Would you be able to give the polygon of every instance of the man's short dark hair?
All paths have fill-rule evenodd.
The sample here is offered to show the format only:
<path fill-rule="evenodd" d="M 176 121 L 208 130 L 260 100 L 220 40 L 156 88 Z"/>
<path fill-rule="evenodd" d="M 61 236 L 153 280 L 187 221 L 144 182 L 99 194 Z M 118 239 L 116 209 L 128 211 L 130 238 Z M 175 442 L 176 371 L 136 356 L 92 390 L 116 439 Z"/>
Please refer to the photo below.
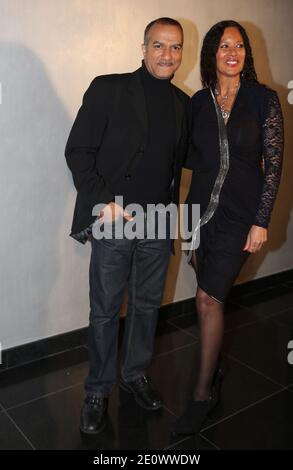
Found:
<path fill-rule="evenodd" d="M 146 27 L 144 33 L 144 45 L 147 45 L 149 41 L 149 32 L 152 27 L 157 24 L 168 25 L 174 26 L 178 27 L 181 31 L 183 37 L 183 30 L 182 26 L 178 21 L 171 18 L 165 17 L 161 17 L 150 22 Z"/>

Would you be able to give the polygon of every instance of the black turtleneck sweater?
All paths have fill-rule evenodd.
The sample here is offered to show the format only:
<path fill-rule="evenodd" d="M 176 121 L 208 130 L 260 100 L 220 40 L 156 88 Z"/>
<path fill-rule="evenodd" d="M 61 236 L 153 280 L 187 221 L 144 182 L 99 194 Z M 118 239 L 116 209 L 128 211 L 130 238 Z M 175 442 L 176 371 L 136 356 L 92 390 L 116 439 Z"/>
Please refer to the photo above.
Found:
<path fill-rule="evenodd" d="M 156 204 L 160 203 L 167 204 L 170 202 L 169 186 L 173 177 L 173 170 L 176 128 L 174 101 L 170 80 L 168 79 L 158 79 L 151 75 L 146 68 L 143 62 L 140 72 L 142 82 L 145 95 L 148 121 L 148 136 L 144 152 L 139 156 L 139 160 L 135 165 L 123 189 L 124 207 L 130 203 L 140 203 L 145 209 L 147 204 Z"/>

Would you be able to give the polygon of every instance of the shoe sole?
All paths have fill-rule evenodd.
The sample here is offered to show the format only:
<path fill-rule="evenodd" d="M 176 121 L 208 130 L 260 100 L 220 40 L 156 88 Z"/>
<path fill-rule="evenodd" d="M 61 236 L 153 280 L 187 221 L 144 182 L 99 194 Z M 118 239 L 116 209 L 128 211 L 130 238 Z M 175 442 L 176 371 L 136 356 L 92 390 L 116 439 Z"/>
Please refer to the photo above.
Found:
<path fill-rule="evenodd" d="M 155 407 L 148 407 L 138 399 L 137 398 L 136 394 L 133 391 L 123 384 L 120 383 L 119 386 L 122 390 L 133 396 L 137 404 L 144 409 L 150 411 L 156 411 L 163 408 L 163 404 L 161 404 Z"/>

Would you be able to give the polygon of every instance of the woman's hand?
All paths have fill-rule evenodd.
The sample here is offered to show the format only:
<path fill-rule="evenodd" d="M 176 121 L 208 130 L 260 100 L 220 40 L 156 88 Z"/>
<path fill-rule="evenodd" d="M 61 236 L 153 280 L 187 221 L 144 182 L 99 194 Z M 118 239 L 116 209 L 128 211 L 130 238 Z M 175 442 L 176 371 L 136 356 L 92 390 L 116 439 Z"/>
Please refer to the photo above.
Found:
<path fill-rule="evenodd" d="M 254 253 L 260 250 L 262 246 L 267 240 L 267 229 L 265 228 L 254 225 L 253 224 L 248 234 L 247 239 L 245 246 L 243 250 L 252 253 Z"/>

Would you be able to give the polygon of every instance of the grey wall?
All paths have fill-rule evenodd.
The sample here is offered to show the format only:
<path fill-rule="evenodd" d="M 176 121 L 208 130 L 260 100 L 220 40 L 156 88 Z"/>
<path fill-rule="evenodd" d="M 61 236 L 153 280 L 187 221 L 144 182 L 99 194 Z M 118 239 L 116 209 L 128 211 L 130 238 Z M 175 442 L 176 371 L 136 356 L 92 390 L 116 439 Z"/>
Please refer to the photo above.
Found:
<path fill-rule="evenodd" d="M 175 82 L 190 94 L 199 89 L 199 50 L 203 35 L 212 24 L 224 18 L 234 18 L 246 26 L 251 37 L 260 79 L 279 91 L 286 120 L 286 161 L 282 185 L 270 230 L 270 242 L 261 254 L 251 258 L 238 281 L 264 276 L 293 267 L 292 189 L 292 108 L 287 101 L 287 84 L 293 77 L 290 47 L 292 43 L 292 0 L 249 0 L 245 2 L 206 0 L 152 0 L 146 1 L 126 0 L 51 0 L 0 0 L 1 23 L 0 38 L 0 80 L 2 87 L 2 102 L 0 106 L 0 211 L 1 215 L 0 274 L 0 341 L 4 349 L 81 327 L 87 325 L 88 309 L 88 270 L 89 248 L 80 246 L 68 237 L 71 222 L 75 193 L 63 156 L 65 143 L 84 91 L 94 76 L 105 73 L 131 71 L 140 65 L 141 56 L 140 47 L 144 27 L 152 19 L 159 16 L 173 16 L 183 22 L 186 37 L 184 61 Z M 164 301 L 170 302 L 194 295 L 195 279 L 179 253 L 170 265 Z M 182 199 L 188 190 L 190 174 L 185 171 L 182 186 Z"/>

